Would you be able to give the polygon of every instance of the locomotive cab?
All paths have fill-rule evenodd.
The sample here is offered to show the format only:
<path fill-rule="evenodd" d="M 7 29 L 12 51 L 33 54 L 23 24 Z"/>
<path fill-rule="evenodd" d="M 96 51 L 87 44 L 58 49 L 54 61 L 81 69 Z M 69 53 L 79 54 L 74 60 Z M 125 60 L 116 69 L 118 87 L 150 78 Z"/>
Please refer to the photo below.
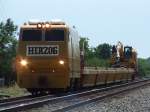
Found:
<path fill-rule="evenodd" d="M 132 47 L 128 46 L 125 46 L 124 49 L 124 58 L 126 59 L 130 59 L 132 56 Z"/>
<path fill-rule="evenodd" d="M 57 89 L 65 89 L 69 87 L 70 87 L 70 76 L 72 79 L 75 75 L 75 77 L 79 77 L 79 75 L 80 74 L 76 74 L 76 70 L 79 73 L 80 69 L 79 49 L 78 47 L 79 45 L 74 44 L 73 41 L 75 42 L 74 35 L 77 33 L 75 33 L 71 30 L 69 28 L 65 23 L 61 22 L 50 22 L 42 23 L 44 22 L 39 22 L 37 23 L 32 23 L 26 24 L 21 27 L 20 32 L 19 42 L 17 56 L 17 82 L 19 86 L 23 88 L 27 88 L 30 92 Z M 75 70 L 75 73 L 71 72 Z"/>

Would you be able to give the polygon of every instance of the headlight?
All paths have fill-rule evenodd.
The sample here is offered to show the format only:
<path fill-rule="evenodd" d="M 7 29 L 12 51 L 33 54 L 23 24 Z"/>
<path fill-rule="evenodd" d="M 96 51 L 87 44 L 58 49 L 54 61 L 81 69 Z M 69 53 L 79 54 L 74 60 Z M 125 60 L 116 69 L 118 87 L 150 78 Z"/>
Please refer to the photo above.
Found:
<path fill-rule="evenodd" d="M 61 61 L 60 59 L 59 64 L 64 65 L 64 61 L 62 59 Z"/>
<path fill-rule="evenodd" d="M 26 66 L 28 64 L 27 60 L 23 59 L 20 61 L 20 63 L 22 66 Z"/>
<path fill-rule="evenodd" d="M 42 28 L 42 24 L 38 23 L 40 24 L 37 24 L 37 28 Z"/>
<path fill-rule="evenodd" d="M 45 26 L 47 28 L 51 27 L 50 26 L 50 24 L 46 23 Z"/>

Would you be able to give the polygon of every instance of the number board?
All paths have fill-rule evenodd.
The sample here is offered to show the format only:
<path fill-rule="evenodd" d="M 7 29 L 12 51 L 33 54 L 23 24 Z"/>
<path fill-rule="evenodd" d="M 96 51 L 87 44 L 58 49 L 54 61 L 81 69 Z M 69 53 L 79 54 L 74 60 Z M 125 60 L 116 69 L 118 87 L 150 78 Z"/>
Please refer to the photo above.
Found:
<path fill-rule="evenodd" d="M 59 55 L 59 46 L 57 45 L 27 45 L 26 48 L 26 55 L 29 56 L 55 56 Z"/>

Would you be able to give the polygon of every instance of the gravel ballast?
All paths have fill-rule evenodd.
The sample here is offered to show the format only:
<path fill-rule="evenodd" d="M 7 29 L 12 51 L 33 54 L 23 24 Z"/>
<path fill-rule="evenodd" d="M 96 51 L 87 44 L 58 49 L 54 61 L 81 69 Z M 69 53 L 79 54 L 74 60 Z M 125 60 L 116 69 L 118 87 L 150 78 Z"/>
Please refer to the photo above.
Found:
<path fill-rule="evenodd" d="M 145 86 L 147 87 L 137 89 L 117 96 L 115 96 L 111 98 L 104 99 L 103 101 L 99 101 L 74 109 L 68 112 L 150 112 L 150 86 Z"/>
<path fill-rule="evenodd" d="M 150 86 L 146 86 L 135 90 L 129 91 L 131 92 L 126 92 L 126 93 L 111 97 L 112 98 L 107 98 L 102 101 L 92 102 L 94 103 L 89 104 L 76 108 L 72 110 L 67 111 L 70 112 L 150 112 Z M 27 112 L 50 112 L 52 107 L 52 105 L 44 105 L 44 106 L 39 108 L 33 109 L 26 111 Z"/>

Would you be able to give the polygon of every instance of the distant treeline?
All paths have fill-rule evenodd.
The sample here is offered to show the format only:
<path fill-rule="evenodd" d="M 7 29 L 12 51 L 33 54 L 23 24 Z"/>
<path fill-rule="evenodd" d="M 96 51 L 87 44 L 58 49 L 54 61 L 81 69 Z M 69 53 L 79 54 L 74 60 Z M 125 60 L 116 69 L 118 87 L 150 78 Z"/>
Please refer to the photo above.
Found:
<path fill-rule="evenodd" d="M 85 65 L 87 66 L 91 66 L 106 67 L 110 67 L 111 53 L 112 45 L 111 45 L 107 43 L 99 44 L 98 46 L 94 47 L 89 47 L 89 43 L 88 45 L 89 40 L 88 38 L 82 37 L 81 36 L 80 43 L 80 49 L 83 49 L 84 46 L 85 56 Z M 138 65 L 139 75 L 142 76 L 150 75 L 150 58 L 146 59 L 138 58 Z"/>
<path fill-rule="evenodd" d="M 105 67 L 109 67 L 110 65 L 111 51 L 112 45 L 111 45 L 107 43 L 100 44 L 96 47 L 89 47 L 89 39 L 87 38 L 81 37 L 80 40 L 80 49 L 83 50 L 84 50 L 84 55 L 85 65 L 88 66 L 94 66 Z M 84 46 L 84 49 L 83 48 Z"/>

